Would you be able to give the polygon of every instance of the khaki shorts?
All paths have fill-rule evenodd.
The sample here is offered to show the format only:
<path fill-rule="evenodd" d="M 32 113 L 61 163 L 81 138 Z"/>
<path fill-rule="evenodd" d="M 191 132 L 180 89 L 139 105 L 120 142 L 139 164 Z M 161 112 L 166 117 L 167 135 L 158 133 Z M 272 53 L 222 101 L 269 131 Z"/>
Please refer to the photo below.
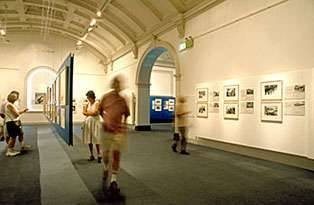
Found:
<path fill-rule="evenodd" d="M 103 132 L 101 138 L 101 146 L 103 151 L 108 150 L 117 150 L 126 151 L 128 146 L 127 139 L 128 138 L 126 133 L 118 133 L 116 134 L 108 132 Z"/>

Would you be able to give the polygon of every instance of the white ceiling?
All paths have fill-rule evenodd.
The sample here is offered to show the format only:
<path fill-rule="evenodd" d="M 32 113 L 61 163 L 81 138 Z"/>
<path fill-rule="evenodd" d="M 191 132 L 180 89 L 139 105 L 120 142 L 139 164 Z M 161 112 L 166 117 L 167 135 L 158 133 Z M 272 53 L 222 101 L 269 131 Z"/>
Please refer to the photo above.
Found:
<path fill-rule="evenodd" d="M 203 11 L 223 1 L 224 0 L 0 0 L 0 23 L 7 28 L 7 38 L 11 33 L 40 32 L 45 35 L 57 34 L 66 36 L 73 39 L 82 41 L 84 45 L 91 47 L 108 59 L 127 48 L 131 48 L 149 38 L 153 35 L 157 35 L 183 21 L 198 12 Z M 92 18 L 97 18 L 97 27 L 84 38 Z M 102 11 L 102 17 L 96 17 L 96 11 Z"/>

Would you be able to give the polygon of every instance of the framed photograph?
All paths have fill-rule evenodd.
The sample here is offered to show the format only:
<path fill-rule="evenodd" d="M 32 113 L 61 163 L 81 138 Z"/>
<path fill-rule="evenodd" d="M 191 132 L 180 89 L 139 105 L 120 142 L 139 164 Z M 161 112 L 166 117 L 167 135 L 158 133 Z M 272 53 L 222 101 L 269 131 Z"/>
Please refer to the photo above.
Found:
<path fill-rule="evenodd" d="M 282 98 L 282 81 L 280 80 L 276 81 L 272 81 L 264 82 L 261 83 L 261 100 L 281 100 Z"/>
<path fill-rule="evenodd" d="M 208 100 L 208 89 L 206 88 L 197 88 L 197 101 L 200 102 L 207 102 Z"/>
<path fill-rule="evenodd" d="M 286 101 L 285 104 L 285 115 L 296 116 L 305 116 L 305 101 L 303 100 L 299 100 L 295 101 Z"/>
<path fill-rule="evenodd" d="M 35 101 L 34 99 L 35 103 L 36 104 L 43 104 L 45 99 L 46 93 L 39 92 L 35 92 Z"/>
<path fill-rule="evenodd" d="M 285 88 L 285 98 L 288 99 L 305 99 L 305 88 L 306 88 L 305 84 L 293 84 L 295 85 L 290 85 Z"/>
<path fill-rule="evenodd" d="M 283 121 L 282 112 L 282 102 L 262 102 L 261 105 L 261 121 L 270 122 L 281 122 Z"/>
<path fill-rule="evenodd" d="M 239 98 L 239 85 L 227 85 L 229 86 L 224 86 L 224 100 L 227 101 L 237 101 Z"/>
<path fill-rule="evenodd" d="M 208 112 L 211 113 L 219 113 L 219 106 L 220 108 L 219 102 L 211 102 L 210 104 L 209 102 L 209 107 Z"/>
<path fill-rule="evenodd" d="M 207 118 L 208 116 L 208 104 L 206 103 L 198 103 L 197 106 L 197 117 Z"/>
<path fill-rule="evenodd" d="M 252 101 L 244 101 L 246 102 L 241 102 L 240 105 L 240 113 L 243 114 L 253 114 L 254 112 L 254 102 Z"/>
<path fill-rule="evenodd" d="M 213 102 L 219 102 L 220 97 L 219 99 L 220 94 L 219 90 L 214 90 L 210 92 L 210 101 Z"/>
<path fill-rule="evenodd" d="M 173 112 L 175 107 L 173 106 L 175 105 L 169 105 L 168 110 L 169 112 Z"/>
<path fill-rule="evenodd" d="M 240 95 L 240 99 L 243 101 L 253 101 L 254 99 L 255 90 L 252 88 L 247 88 L 245 89 L 241 89 Z"/>
<path fill-rule="evenodd" d="M 169 105 L 174 105 L 175 104 L 175 100 L 173 99 L 169 99 L 168 103 L 169 101 Z"/>
<path fill-rule="evenodd" d="M 225 103 L 224 106 L 224 117 L 225 119 L 229 119 L 238 120 L 239 116 L 239 107 L 238 103 Z"/>
<path fill-rule="evenodd" d="M 156 98 L 154 102 L 156 106 L 161 106 L 162 104 L 162 99 L 158 98 Z"/>

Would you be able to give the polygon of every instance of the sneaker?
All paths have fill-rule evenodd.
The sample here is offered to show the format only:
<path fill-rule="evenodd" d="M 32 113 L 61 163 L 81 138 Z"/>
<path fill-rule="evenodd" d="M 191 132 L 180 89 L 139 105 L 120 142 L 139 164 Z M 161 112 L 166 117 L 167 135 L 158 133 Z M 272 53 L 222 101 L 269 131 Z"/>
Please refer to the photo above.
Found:
<path fill-rule="evenodd" d="M 183 150 L 179 153 L 185 155 L 190 155 L 190 153 L 184 150 Z"/>
<path fill-rule="evenodd" d="M 176 144 L 173 144 L 171 147 L 173 151 L 173 152 L 177 152 L 176 148 Z"/>
<path fill-rule="evenodd" d="M 104 170 L 103 173 L 103 180 L 102 178 L 103 182 L 102 186 L 103 184 L 103 191 L 107 191 L 108 187 L 108 180 L 109 174 L 108 170 Z"/>
<path fill-rule="evenodd" d="M 98 156 L 97 158 L 97 162 L 100 163 L 101 163 L 102 159 L 102 157 Z"/>
<path fill-rule="evenodd" d="M 19 154 L 20 154 L 20 152 L 13 150 L 9 151 L 9 149 L 6 153 L 6 156 L 9 157 L 13 157 Z"/>
<path fill-rule="evenodd" d="M 21 151 L 27 151 L 31 149 L 31 145 L 25 144 L 22 146 L 21 147 Z"/>

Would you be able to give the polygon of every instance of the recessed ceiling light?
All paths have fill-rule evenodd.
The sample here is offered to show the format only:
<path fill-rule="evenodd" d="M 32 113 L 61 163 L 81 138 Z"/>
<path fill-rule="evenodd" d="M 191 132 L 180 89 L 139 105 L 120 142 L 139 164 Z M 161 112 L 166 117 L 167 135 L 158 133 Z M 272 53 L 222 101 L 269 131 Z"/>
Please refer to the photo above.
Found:
<path fill-rule="evenodd" d="M 102 16 L 102 12 L 101 11 L 97 11 L 96 15 L 98 16 L 96 17 L 101 17 Z"/>
<path fill-rule="evenodd" d="M 95 20 L 97 19 L 93 18 L 90 23 L 90 26 L 95 26 L 97 21 Z"/>
<path fill-rule="evenodd" d="M 3 37 L 4 36 L 6 35 L 6 31 L 4 29 L 0 29 L 0 33 Z"/>
<path fill-rule="evenodd" d="M 91 32 L 93 29 L 93 27 L 89 27 L 88 30 L 88 32 Z"/>
<path fill-rule="evenodd" d="M 82 45 L 82 41 L 80 40 L 78 40 L 76 44 L 77 45 L 79 46 Z"/>

